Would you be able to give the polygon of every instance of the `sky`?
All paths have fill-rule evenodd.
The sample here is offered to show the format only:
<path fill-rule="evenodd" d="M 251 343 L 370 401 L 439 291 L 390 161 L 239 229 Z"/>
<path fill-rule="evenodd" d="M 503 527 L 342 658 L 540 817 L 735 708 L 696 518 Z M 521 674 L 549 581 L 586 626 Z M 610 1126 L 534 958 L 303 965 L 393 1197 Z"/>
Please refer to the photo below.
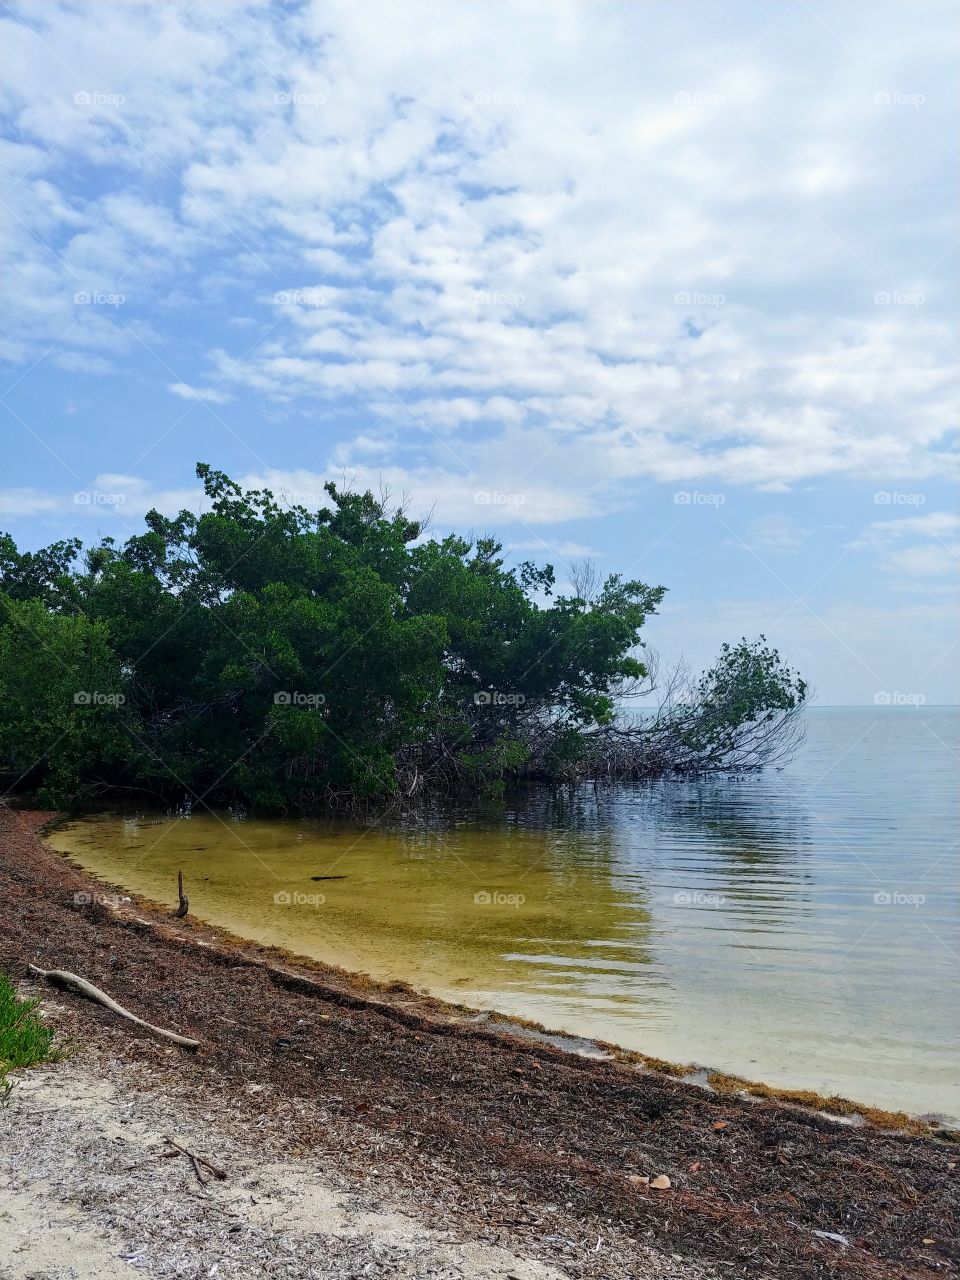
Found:
<path fill-rule="evenodd" d="M 0 10 L 0 224 L 4 245 L 0 314 L 0 525 L 28 549 L 71 535 L 90 541 L 140 532 L 145 510 L 203 509 L 193 467 L 201 460 L 298 503 L 319 505 L 328 478 L 388 490 L 434 530 L 496 534 L 512 558 L 552 562 L 562 584 L 575 560 L 670 588 L 645 637 L 664 660 L 707 666 L 723 641 L 764 634 L 811 683 L 820 704 L 911 705 L 960 701 L 958 578 L 955 149 L 956 8 L 941 0 L 609 3 L 565 0 L 244 3 L 33 3 Z"/>

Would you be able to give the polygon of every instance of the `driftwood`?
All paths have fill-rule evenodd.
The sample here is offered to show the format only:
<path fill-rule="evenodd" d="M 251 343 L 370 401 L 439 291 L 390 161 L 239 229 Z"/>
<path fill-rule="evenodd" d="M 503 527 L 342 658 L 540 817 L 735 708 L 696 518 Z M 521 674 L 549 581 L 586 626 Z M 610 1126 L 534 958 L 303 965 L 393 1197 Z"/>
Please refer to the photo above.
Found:
<path fill-rule="evenodd" d="M 105 1007 L 119 1016 L 136 1024 L 156 1035 L 188 1049 L 199 1049 L 199 1041 L 185 1037 L 166 1029 L 153 1025 L 124 1008 L 104 992 L 85 979 L 67 971 L 57 970 L 45 970 L 29 963 L 28 968 L 34 975 L 44 978 L 53 985 L 65 990 L 81 995 Z"/>
<path fill-rule="evenodd" d="M 175 1148 L 177 1152 L 187 1156 L 191 1161 L 198 1179 L 204 1186 L 210 1179 L 204 1176 L 203 1167 L 207 1169 L 216 1177 L 221 1180 L 227 1179 L 227 1172 L 203 1155 L 192 1150 L 179 1142 L 168 1134 L 164 1140 Z"/>
<path fill-rule="evenodd" d="M 182 918 L 186 916 L 189 910 L 189 900 L 184 892 L 182 871 L 178 871 L 178 893 L 179 903 L 178 907 L 173 914 L 177 918 Z"/>

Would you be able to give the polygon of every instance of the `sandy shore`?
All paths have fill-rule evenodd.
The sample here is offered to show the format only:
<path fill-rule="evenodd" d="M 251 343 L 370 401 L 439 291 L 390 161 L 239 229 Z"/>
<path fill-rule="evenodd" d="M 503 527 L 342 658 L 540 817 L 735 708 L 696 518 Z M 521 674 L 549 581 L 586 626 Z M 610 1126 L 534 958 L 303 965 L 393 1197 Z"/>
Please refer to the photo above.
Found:
<path fill-rule="evenodd" d="M 697 1278 L 706 1276 L 929 1277 L 957 1274 L 959 1217 L 956 1144 L 941 1135 L 854 1127 L 778 1100 L 753 1101 L 714 1094 L 630 1063 L 587 1059 L 512 1035 L 500 1024 L 398 988 L 386 990 L 321 965 L 264 950 L 136 901 L 114 910 L 73 900 L 92 884 L 35 836 L 46 815 L 0 810 L 0 967 L 45 1001 L 46 1014 L 77 1046 L 68 1062 L 19 1073 L 0 1136 L 0 1273 L 3 1277 L 150 1276 L 349 1276 Z M 94 1005 L 26 978 L 29 963 L 81 973 L 148 1020 L 201 1040 L 195 1055 L 153 1038 Z M 214 1159 L 229 1175 L 201 1185 L 187 1157 L 166 1155 L 168 1134 Z M 672 1186 L 657 1191 L 642 1180 L 664 1174 Z"/>
<path fill-rule="evenodd" d="M 416 1212 L 391 1210 L 389 1186 L 381 1186 L 375 1167 L 356 1183 L 327 1169 L 328 1161 L 292 1155 L 281 1135 L 265 1125 L 249 1126 L 231 1103 L 225 1106 L 215 1095 L 201 1099 L 176 1088 L 168 1073 L 85 1050 L 68 1064 L 21 1073 L 5 1113 L 4 1168 L 0 1174 L 0 1273 L 8 1280 L 65 1280 L 66 1276 L 118 1280 L 138 1274 L 159 1277 L 291 1277 L 416 1276 L 470 1280 L 513 1277 L 517 1280 L 561 1280 L 565 1272 L 458 1231 L 432 1229 Z M 170 1144 L 169 1137 L 199 1154 L 214 1152 L 227 1177 L 201 1183 L 191 1161 Z M 653 1255 L 646 1276 L 694 1274 Z M 51 1004 L 53 1016 L 66 1011 Z"/>

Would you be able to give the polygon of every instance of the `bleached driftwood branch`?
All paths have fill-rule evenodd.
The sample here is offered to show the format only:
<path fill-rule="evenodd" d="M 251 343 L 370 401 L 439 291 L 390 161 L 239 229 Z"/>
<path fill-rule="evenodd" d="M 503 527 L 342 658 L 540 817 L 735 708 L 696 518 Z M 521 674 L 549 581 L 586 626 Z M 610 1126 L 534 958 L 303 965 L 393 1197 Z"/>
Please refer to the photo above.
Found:
<path fill-rule="evenodd" d="M 34 975 L 44 978 L 53 985 L 85 997 L 103 1006 L 119 1016 L 140 1026 L 158 1036 L 188 1049 L 199 1049 L 199 1041 L 185 1037 L 166 1029 L 158 1027 L 130 1012 L 97 987 L 85 979 L 67 971 L 57 970 L 45 970 L 29 963 L 28 968 Z"/>

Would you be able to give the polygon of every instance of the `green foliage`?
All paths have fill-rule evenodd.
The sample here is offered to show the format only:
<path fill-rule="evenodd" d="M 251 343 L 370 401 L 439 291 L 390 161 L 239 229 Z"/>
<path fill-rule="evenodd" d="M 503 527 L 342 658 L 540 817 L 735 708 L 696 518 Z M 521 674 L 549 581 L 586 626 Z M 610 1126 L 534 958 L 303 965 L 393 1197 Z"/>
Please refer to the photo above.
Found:
<path fill-rule="evenodd" d="M 70 804 L 85 791 L 83 778 L 92 778 L 89 763 L 115 770 L 130 753 L 130 743 L 120 728 L 124 682 L 117 657 L 110 647 L 107 627 L 81 614 L 52 614 L 40 599 L 16 601 L 0 594 L 0 756 L 17 783 L 38 786 L 40 803 L 55 806 Z"/>
<path fill-rule="evenodd" d="M 0 534 L 0 576 L 4 591 L 9 598 L 20 601 L 38 599 L 55 608 L 70 598 L 73 581 L 71 574 L 73 564 L 82 549 L 80 539 L 60 540 L 35 553 L 19 553 L 9 534 Z"/>
<path fill-rule="evenodd" d="M 0 537 L 0 767 L 12 785 L 38 792 L 43 802 L 65 806 L 115 786 L 149 792 L 160 798 L 246 805 L 272 812 L 460 786 L 499 787 L 512 776 L 567 776 L 587 755 L 591 736 L 613 724 L 623 686 L 646 675 L 638 655 L 641 629 L 665 590 L 613 576 L 581 595 L 556 596 L 553 568 L 526 563 L 507 568 L 495 539 L 424 538 L 419 524 L 371 496 L 326 485 L 327 505 L 316 511 L 280 504 L 269 490 L 244 491 L 225 474 L 201 463 L 197 469 L 210 507 L 203 514 L 145 515 L 146 531 L 119 546 L 107 538 L 81 558 L 79 542 L 66 540 L 36 553 L 20 553 L 8 537 Z M 777 704 L 777 671 L 730 649 L 703 697 L 717 707 L 718 722 Z"/>
<path fill-rule="evenodd" d="M 763 635 L 755 644 L 742 639 L 737 645 L 723 644 L 718 662 L 698 679 L 687 705 L 676 710 L 679 735 L 685 746 L 702 756 L 723 756 L 740 737 L 744 725 L 761 726 L 776 722 L 782 714 L 799 708 L 807 697 L 807 684 L 793 670 L 783 664 L 777 651 L 768 646 Z"/>
<path fill-rule="evenodd" d="M 14 987 L 4 975 L 0 975 L 0 1097 L 9 1091 L 8 1072 L 14 1068 L 31 1066 L 46 1061 L 56 1061 L 62 1054 L 54 1045 L 55 1032 L 43 1022 L 36 1012 L 40 1000 L 24 1000 L 17 997 Z"/>
<path fill-rule="evenodd" d="M 586 768 L 603 776 L 635 779 L 665 774 L 744 773 L 787 761 L 803 740 L 803 723 L 800 715 L 808 697 L 808 687 L 761 635 L 757 641 L 723 645 L 717 663 L 692 682 L 682 666 L 667 676 L 658 708 L 637 720 L 600 730 L 591 741 Z"/>

